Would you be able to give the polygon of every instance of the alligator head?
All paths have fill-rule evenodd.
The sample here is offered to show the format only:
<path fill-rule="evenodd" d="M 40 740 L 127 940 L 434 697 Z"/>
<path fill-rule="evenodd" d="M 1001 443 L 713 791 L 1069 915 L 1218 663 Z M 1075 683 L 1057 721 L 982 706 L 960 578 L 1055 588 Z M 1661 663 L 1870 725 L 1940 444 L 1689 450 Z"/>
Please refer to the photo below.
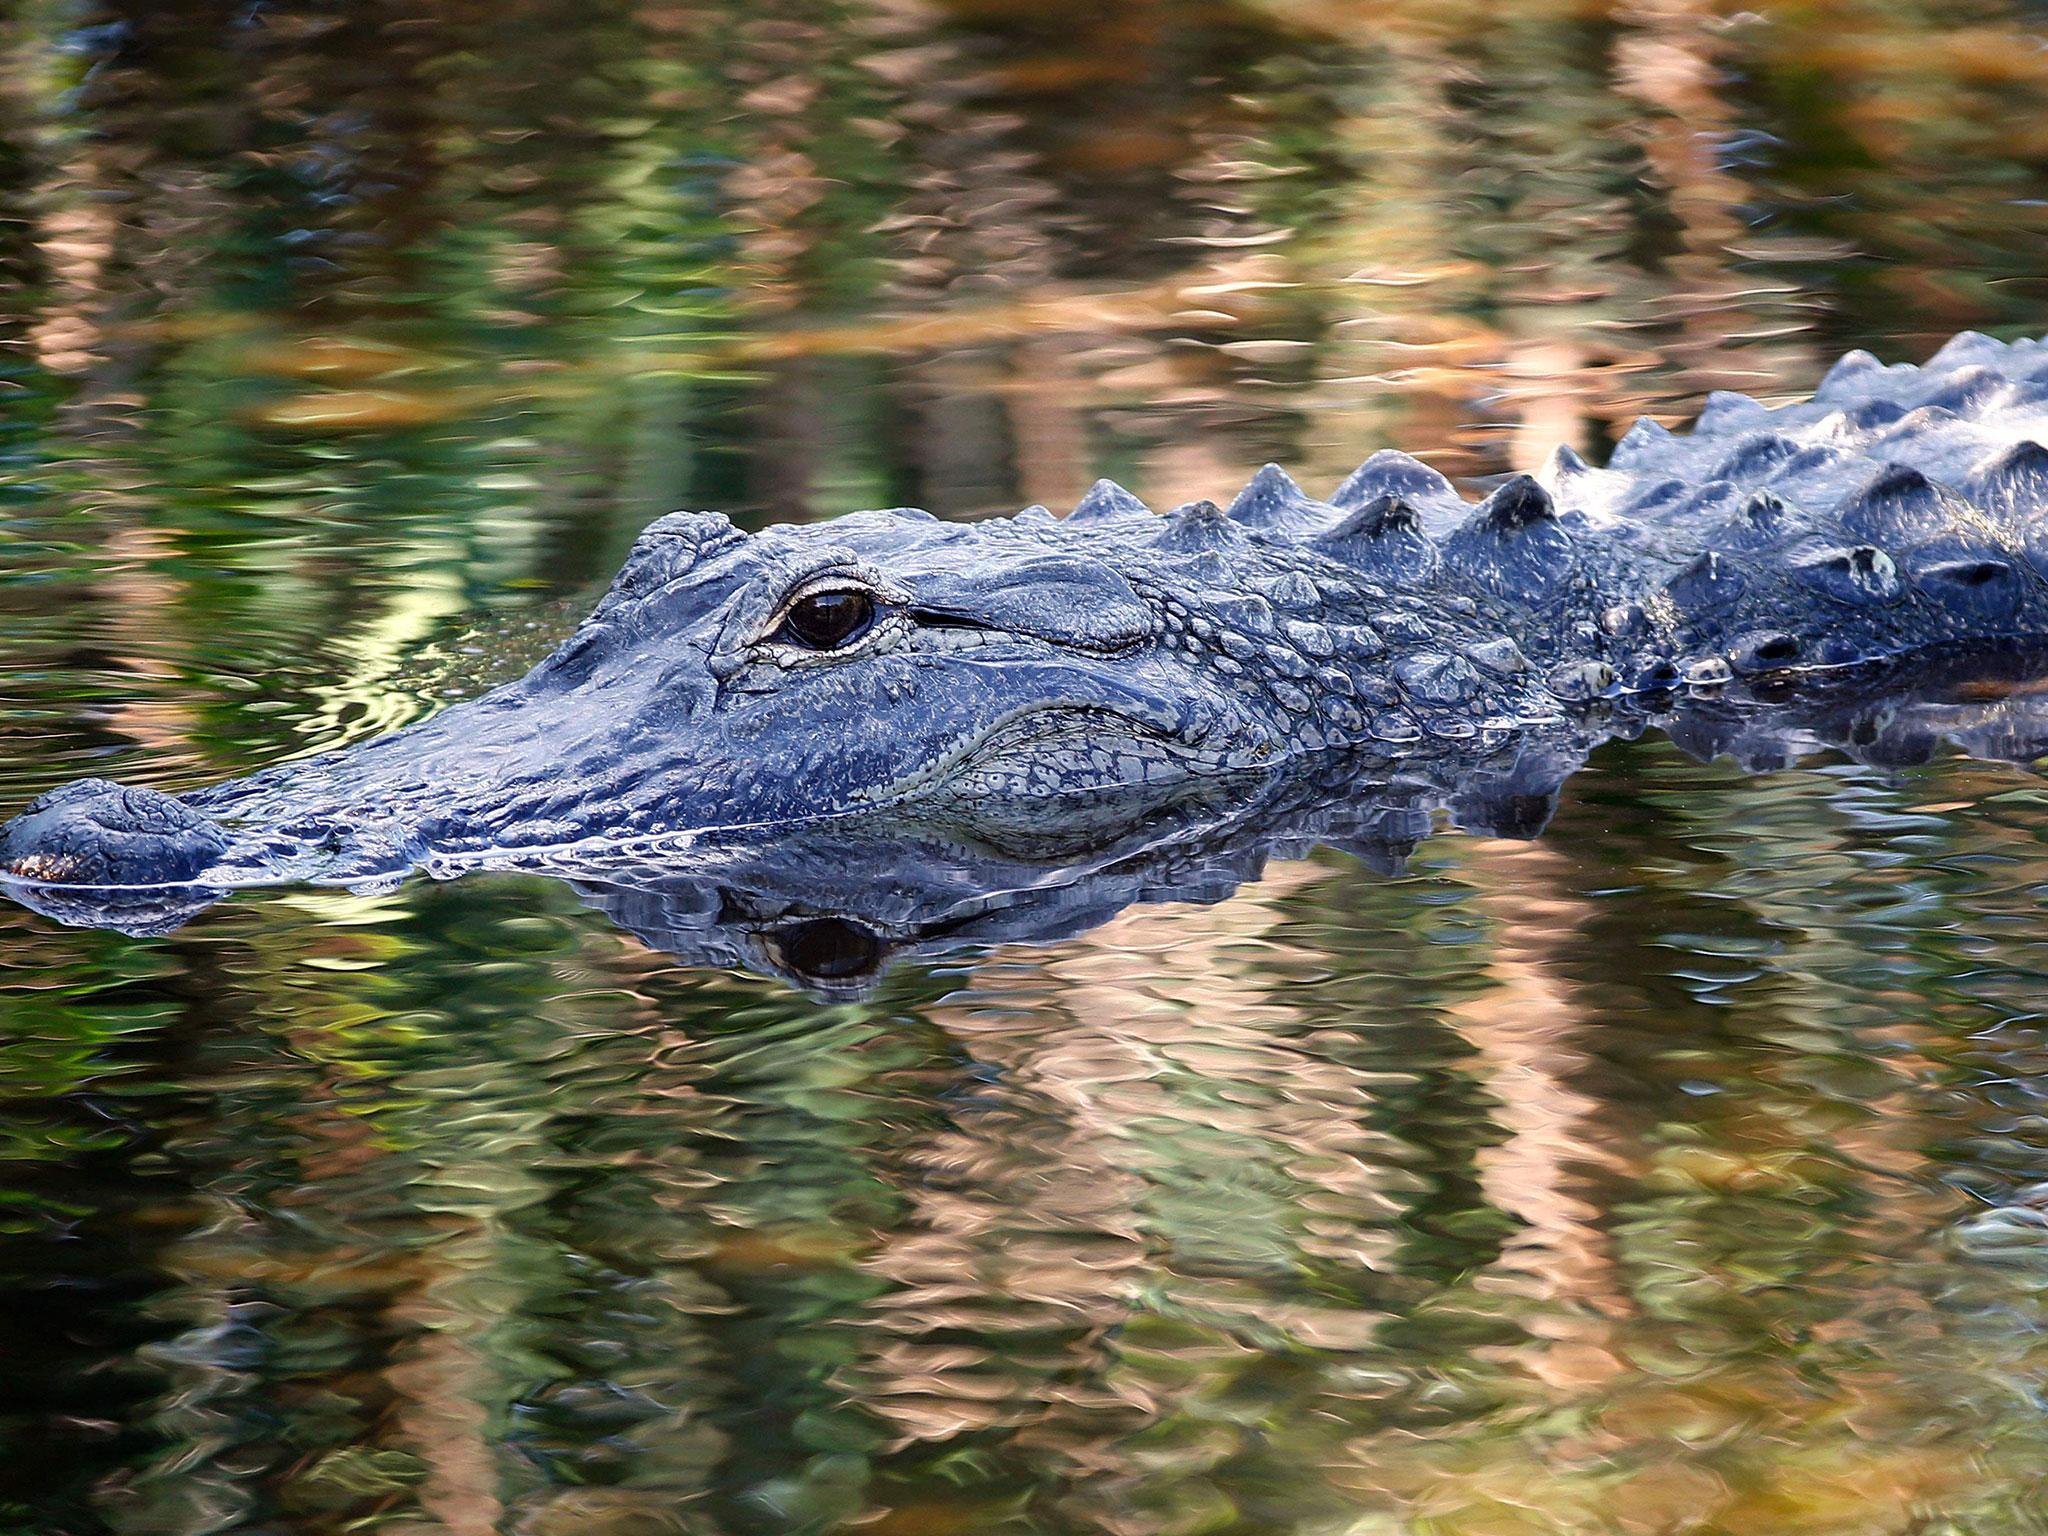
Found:
<path fill-rule="evenodd" d="M 883 511 L 747 535 L 716 514 L 673 514 L 644 531 L 604 600 L 567 642 L 525 678 L 395 735 L 180 797 L 88 779 L 44 796 L 0 833 L 0 869 L 36 881 L 103 886 L 202 881 L 226 886 L 297 877 L 350 881 L 547 849 L 773 824 L 915 800 L 934 816 L 958 805 L 985 823 L 1056 801 L 1077 814 L 1096 796 L 1166 795 L 1186 780 L 1256 768 L 1281 746 L 1273 722 L 1181 642 L 1187 610 L 1098 540 L 1084 540 L 1040 510 L 985 525 L 946 524 L 920 512 Z"/>

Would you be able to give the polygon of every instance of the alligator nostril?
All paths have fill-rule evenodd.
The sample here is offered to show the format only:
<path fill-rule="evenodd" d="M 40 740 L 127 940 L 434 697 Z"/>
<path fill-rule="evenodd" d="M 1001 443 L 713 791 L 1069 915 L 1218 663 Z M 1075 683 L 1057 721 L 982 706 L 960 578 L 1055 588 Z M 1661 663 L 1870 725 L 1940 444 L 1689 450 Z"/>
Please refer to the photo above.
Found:
<path fill-rule="evenodd" d="M 226 833 L 205 815 L 163 793 L 88 778 L 43 795 L 0 830 L 0 870 L 22 880 L 65 885 L 132 886 L 179 883 L 195 879 L 217 860 L 229 845 Z"/>
<path fill-rule="evenodd" d="M 1747 675 L 1792 667 L 1800 662 L 1804 649 L 1798 636 L 1782 633 L 1766 634 L 1750 637 L 1728 654 L 1735 671 Z"/>

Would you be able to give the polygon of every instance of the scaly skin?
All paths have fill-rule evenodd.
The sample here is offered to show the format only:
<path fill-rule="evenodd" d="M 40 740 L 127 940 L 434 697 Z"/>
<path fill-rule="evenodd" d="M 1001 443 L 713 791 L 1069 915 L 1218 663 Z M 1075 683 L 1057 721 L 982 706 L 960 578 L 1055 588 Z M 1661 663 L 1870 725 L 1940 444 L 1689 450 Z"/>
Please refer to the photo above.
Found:
<path fill-rule="evenodd" d="M 528 677 L 390 737 L 176 798 L 88 779 L 42 798 L 0 832 L 0 869 L 39 882 L 95 887 L 389 879 L 421 865 L 437 872 L 888 808 L 940 825 L 1041 830 L 1168 803 L 1202 781 L 1279 774 L 1311 754 L 1386 765 L 1492 759 L 1521 738 L 1597 732 L 1616 702 L 2048 639 L 2048 344 L 1962 335 L 1920 370 L 1850 354 L 1807 403 L 1772 411 L 1739 396 L 1715 395 L 1688 437 L 1639 422 L 1600 471 L 1561 449 L 1539 477 L 1514 477 L 1474 509 L 1421 462 L 1383 451 L 1320 502 L 1269 466 L 1224 510 L 1202 501 L 1161 516 L 1105 481 L 1062 520 L 1042 508 L 967 526 L 900 509 L 745 535 L 717 514 L 675 513 L 648 528 L 597 611 Z"/>

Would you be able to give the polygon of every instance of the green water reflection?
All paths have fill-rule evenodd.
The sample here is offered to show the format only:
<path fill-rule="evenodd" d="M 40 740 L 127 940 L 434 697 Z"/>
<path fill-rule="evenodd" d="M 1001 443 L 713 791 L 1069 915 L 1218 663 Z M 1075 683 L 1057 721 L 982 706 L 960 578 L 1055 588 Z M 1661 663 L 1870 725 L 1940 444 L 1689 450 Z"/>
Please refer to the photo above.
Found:
<path fill-rule="evenodd" d="M 1098 1532 L 1416 1536 L 2042 1532 L 2047 1254 L 2042 791 L 2018 768 L 1948 762 L 1901 778 L 1820 764 L 1752 781 L 1650 742 L 1606 748 L 1539 845 L 1437 838 L 1398 880 L 1319 854 L 1213 905 L 1146 905 L 1062 944 L 895 972 L 871 1001 L 821 1006 L 767 980 L 676 967 L 544 880 L 483 878 L 372 897 L 289 891 L 233 901 L 159 941 L 76 931 L 0 908 L 0 1530 L 34 1533 Z M 557 636 L 646 519 L 684 504 L 766 521 L 906 502 L 965 517 L 1123 477 L 1158 505 L 1228 490 L 1272 457 L 1319 485 L 1389 443 L 1468 476 L 1532 465 L 1560 439 L 1596 452 L 1643 412 L 1678 421 L 1712 387 L 1796 393 L 1845 345 L 1909 354 L 1966 325 L 2008 335 L 2048 325 L 2048 21 L 2023 3 L 1179 0 L 1024 8 L 982 0 L 21 1 L 0 39 L 0 808 L 86 771 L 177 787 L 383 729 L 519 670 Z"/>

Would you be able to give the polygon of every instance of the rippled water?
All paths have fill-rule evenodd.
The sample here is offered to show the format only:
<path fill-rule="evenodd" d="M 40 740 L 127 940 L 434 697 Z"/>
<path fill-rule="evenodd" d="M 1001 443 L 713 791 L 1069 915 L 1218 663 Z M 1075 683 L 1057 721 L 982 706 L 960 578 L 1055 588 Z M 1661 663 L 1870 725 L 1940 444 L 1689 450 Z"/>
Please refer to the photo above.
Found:
<path fill-rule="evenodd" d="M 1217 900 L 1141 903 L 1076 936 L 901 966 L 862 999 L 821 1002 L 771 978 L 677 965 L 550 880 L 488 875 L 372 896 L 297 889 L 240 896 L 157 940 L 77 930 L 0 906 L 0 1530 L 91 1533 L 1103 1532 L 1151 1536 L 2011 1533 L 2048 1531 L 2048 1163 L 2044 789 L 2028 769 L 1950 759 L 1893 776 L 1824 759 L 1755 779 L 1652 740 L 1605 746 L 1536 843 L 1439 836 L 1397 877 L 1323 851 Z M 0 29 L 0 810 L 86 771 L 177 788 L 381 730 L 518 671 L 566 628 L 643 521 L 681 504 L 761 521 L 907 502 L 959 516 L 1066 498 L 1110 472 L 1161 504 L 1231 489 L 1271 457 L 1317 488 L 1390 443 L 1468 477 L 1533 465 L 1558 440 L 1596 453 L 1644 411 L 1678 422 L 1714 387 L 1796 394 L 1846 345 L 1917 356 L 1954 329 L 2048 330 L 2048 57 L 2039 8 L 2021 4 L 1424 3 L 825 3 L 23 0 Z"/>

